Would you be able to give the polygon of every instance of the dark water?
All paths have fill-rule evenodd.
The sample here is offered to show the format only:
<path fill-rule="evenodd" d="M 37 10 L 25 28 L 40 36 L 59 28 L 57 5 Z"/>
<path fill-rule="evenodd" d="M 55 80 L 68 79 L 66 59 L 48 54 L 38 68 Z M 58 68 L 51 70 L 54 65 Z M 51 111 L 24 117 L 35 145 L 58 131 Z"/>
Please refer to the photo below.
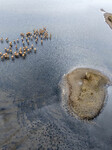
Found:
<path fill-rule="evenodd" d="M 18 38 L 20 32 L 26 32 L 31 31 L 35 28 L 39 28 L 46 26 L 48 31 L 53 34 L 52 40 L 45 41 L 42 47 L 39 43 L 37 46 L 37 54 L 31 53 L 25 60 L 21 59 L 16 59 L 14 62 L 10 60 L 8 61 L 0 62 L 0 149 L 3 150 L 78 150 L 111 150 L 112 148 L 112 87 L 108 87 L 108 97 L 106 105 L 99 116 L 91 122 L 84 122 L 76 119 L 65 112 L 61 105 L 59 82 L 64 74 L 70 70 L 77 67 L 89 67 L 100 70 L 112 79 L 111 72 L 112 74 L 112 32 L 108 25 L 104 21 L 103 15 L 99 8 L 104 8 L 107 12 L 112 12 L 111 5 L 112 7 L 112 2 L 104 0 L 103 1 L 79 0 L 60 0 L 42 0 L 33 1 L 25 0 L 8 0 L 10 1 L 0 0 L 0 37 L 9 37 L 9 40 L 13 40 Z M 5 44 L 0 44 L 0 50 L 8 46 Z"/>

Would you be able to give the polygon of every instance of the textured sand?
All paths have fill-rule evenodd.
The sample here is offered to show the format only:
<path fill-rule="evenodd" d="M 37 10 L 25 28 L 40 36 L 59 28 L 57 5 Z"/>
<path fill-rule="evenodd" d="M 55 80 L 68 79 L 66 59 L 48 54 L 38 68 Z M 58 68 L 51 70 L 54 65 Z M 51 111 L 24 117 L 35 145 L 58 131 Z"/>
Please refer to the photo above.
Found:
<path fill-rule="evenodd" d="M 105 22 L 109 25 L 112 30 L 112 14 L 110 13 L 106 13 L 108 12 L 104 13 Z"/>
<path fill-rule="evenodd" d="M 87 119 L 89 120 L 94 118 L 98 115 L 102 108 L 104 104 L 104 102 L 106 95 L 106 85 L 110 83 L 109 78 L 104 75 L 100 72 L 96 70 L 85 68 L 78 68 L 80 69 L 75 69 L 75 70 L 69 73 L 65 76 L 68 87 L 68 104 L 70 108 L 76 115 L 82 119 Z"/>

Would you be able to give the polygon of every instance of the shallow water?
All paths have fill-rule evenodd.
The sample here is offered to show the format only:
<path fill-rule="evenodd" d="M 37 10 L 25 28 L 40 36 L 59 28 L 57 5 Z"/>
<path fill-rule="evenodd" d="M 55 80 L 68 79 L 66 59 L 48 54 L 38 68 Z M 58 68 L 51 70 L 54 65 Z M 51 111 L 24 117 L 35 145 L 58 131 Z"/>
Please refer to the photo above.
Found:
<path fill-rule="evenodd" d="M 10 0 L 8 1 L 4 0 L 0 0 L 0 36 L 5 38 L 8 36 L 10 41 L 19 37 L 19 33 L 31 31 L 35 28 L 39 28 L 46 26 L 48 31 L 52 34 L 52 40 L 45 41 L 42 47 L 39 43 L 37 46 L 37 53 L 35 54 L 31 53 L 25 60 L 21 59 L 16 59 L 14 62 L 10 60 L 8 61 L 0 62 L 0 150 L 11 150 L 15 149 L 20 150 L 71 150 L 71 149 L 76 150 L 88 149 L 97 150 L 111 150 L 112 144 L 112 100 L 112 87 L 108 87 L 108 98 L 104 108 L 99 116 L 91 122 L 83 122 L 67 114 L 61 105 L 61 101 L 59 83 L 62 78 L 62 76 L 72 69 L 79 67 L 88 67 L 102 71 L 105 74 L 112 80 L 112 50 L 112 32 L 108 25 L 104 21 L 103 15 L 99 8 L 102 8 L 108 12 L 111 12 L 112 2 L 104 0 L 102 1 L 96 1 L 92 2 L 88 0 L 83 0 L 79 1 L 75 0 L 57 1 L 53 0 L 43 1 L 40 0 L 36 1 L 16 0 L 18 1 Z M 0 50 L 7 46 L 0 43 Z"/>

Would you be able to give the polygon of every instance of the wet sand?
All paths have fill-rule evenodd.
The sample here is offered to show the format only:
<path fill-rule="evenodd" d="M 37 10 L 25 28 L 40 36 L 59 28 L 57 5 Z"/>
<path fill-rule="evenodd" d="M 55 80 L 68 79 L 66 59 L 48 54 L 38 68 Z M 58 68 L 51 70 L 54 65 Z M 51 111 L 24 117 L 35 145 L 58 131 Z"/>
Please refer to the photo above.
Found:
<path fill-rule="evenodd" d="M 100 72 L 96 70 L 85 68 L 79 68 L 65 75 L 66 88 L 68 88 L 68 89 L 65 94 L 67 93 L 68 101 L 69 102 L 67 102 L 69 106 L 71 111 L 81 119 L 85 119 L 89 120 L 94 118 L 99 114 L 101 110 L 104 105 L 104 103 L 106 96 L 107 93 L 106 88 L 106 84 L 107 86 L 110 82 L 109 78 L 104 75 Z M 67 92 L 68 90 L 68 94 Z"/>

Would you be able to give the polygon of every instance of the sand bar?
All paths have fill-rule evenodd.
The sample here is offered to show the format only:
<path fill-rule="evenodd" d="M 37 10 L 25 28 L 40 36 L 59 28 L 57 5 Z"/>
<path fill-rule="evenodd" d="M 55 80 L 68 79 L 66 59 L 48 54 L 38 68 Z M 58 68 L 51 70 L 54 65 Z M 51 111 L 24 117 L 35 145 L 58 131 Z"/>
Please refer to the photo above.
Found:
<path fill-rule="evenodd" d="M 66 85 L 67 90 L 65 90 L 65 95 L 67 95 L 67 104 L 70 110 L 71 111 L 81 119 L 84 119 L 89 120 L 95 118 L 100 112 L 104 105 L 104 103 L 107 93 L 107 85 L 111 84 L 109 78 L 104 75 L 100 72 L 96 70 L 87 68 L 78 68 L 69 73 L 64 76 L 64 82 L 66 82 L 67 87 Z"/>

